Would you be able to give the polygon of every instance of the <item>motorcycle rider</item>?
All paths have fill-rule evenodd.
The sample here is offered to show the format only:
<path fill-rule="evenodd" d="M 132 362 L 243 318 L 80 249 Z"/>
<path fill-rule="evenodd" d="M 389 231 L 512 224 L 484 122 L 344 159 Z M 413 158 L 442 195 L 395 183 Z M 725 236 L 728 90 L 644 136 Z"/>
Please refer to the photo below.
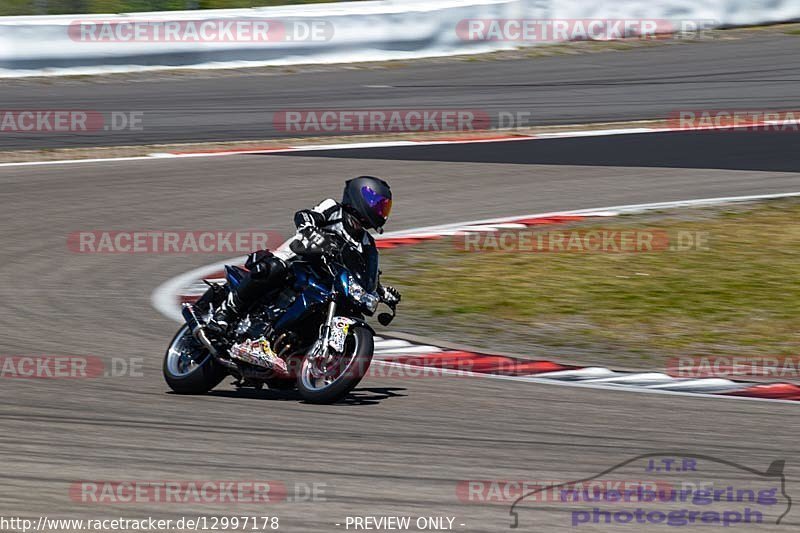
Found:
<path fill-rule="evenodd" d="M 392 194 L 388 183 L 378 178 L 370 176 L 360 176 L 346 182 L 341 203 L 331 199 L 324 200 L 312 209 L 298 211 L 293 218 L 298 233 L 274 253 L 267 250 L 256 251 L 249 256 L 245 265 L 248 271 L 238 286 L 231 288 L 227 298 L 215 313 L 208 326 L 220 333 L 224 332 L 250 308 L 264 292 L 277 287 L 286 281 L 289 272 L 288 265 L 297 255 L 289 249 L 292 242 L 298 242 L 306 249 L 313 246 L 322 247 L 327 239 L 322 230 L 335 233 L 351 244 L 368 260 L 377 261 L 378 254 L 374 239 L 367 230 L 372 228 L 381 234 L 390 213 L 392 204 Z M 392 287 L 378 285 L 378 295 L 388 304 L 395 305 L 401 300 L 400 293 Z"/>

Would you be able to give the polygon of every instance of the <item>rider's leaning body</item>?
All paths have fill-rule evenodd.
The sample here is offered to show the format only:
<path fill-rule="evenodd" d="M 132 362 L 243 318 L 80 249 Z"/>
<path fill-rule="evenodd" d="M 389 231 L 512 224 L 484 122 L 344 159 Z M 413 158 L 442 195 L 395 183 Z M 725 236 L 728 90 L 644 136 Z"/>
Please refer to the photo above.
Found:
<path fill-rule="evenodd" d="M 373 229 L 381 233 L 391 211 L 392 195 L 388 183 L 376 177 L 362 176 L 346 181 L 342 201 L 338 202 L 332 199 L 326 199 L 313 208 L 299 211 L 295 215 L 294 220 L 297 230 L 295 236 L 274 252 L 264 250 L 251 253 L 246 263 L 248 271 L 238 286 L 231 289 L 227 298 L 214 315 L 210 324 L 224 331 L 244 314 L 258 299 L 265 292 L 284 283 L 288 275 L 288 266 L 297 256 L 289 249 L 292 241 L 298 241 L 305 247 L 322 244 L 326 240 L 325 232 L 335 233 L 362 254 L 367 264 L 378 259 L 378 252 L 373 238 L 367 230 Z M 396 304 L 400 301 L 400 294 L 395 288 L 378 284 L 378 294 L 385 301 Z"/>

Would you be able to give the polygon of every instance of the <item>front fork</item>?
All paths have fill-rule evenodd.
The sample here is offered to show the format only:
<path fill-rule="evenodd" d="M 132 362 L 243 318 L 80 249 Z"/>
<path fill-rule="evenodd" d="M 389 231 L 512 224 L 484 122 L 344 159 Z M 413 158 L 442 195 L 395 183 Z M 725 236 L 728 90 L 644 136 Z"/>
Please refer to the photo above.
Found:
<path fill-rule="evenodd" d="M 320 342 L 312 354 L 312 358 L 315 362 L 321 360 L 324 369 L 328 362 L 330 347 L 330 336 L 332 329 L 334 319 L 336 315 L 336 301 L 332 298 L 328 308 L 326 322 L 321 326 L 320 335 Z"/>

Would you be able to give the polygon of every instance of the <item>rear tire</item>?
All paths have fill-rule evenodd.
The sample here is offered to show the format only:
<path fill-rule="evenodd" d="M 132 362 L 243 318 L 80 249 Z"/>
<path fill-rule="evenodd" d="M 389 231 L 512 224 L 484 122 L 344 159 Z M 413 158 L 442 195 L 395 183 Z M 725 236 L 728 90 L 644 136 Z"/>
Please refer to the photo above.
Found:
<path fill-rule="evenodd" d="M 324 387 L 316 388 L 310 387 L 304 379 L 309 361 L 307 357 L 303 359 L 297 379 L 297 387 L 306 402 L 317 404 L 329 404 L 337 402 L 346 396 L 362 380 L 368 369 L 373 356 L 374 346 L 373 334 L 368 328 L 361 326 L 354 326 L 345 344 L 345 350 L 354 343 L 355 353 L 342 373 L 332 382 Z"/>
<path fill-rule="evenodd" d="M 163 372 L 166 383 L 175 393 L 192 395 L 205 394 L 221 382 L 227 374 L 225 368 L 215 361 L 213 357 L 192 335 L 185 324 L 176 334 L 166 352 L 163 365 Z"/>

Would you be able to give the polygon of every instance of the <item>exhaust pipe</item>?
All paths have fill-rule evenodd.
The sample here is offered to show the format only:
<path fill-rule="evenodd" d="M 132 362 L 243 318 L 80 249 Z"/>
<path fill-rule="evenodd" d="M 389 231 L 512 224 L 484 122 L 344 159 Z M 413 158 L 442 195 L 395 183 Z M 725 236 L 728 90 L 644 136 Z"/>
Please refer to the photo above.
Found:
<path fill-rule="evenodd" d="M 203 344 L 216 359 L 221 359 L 218 350 L 213 345 L 208 338 L 205 329 L 198 318 L 192 305 L 187 303 L 183 303 L 181 312 L 193 336 Z"/>

